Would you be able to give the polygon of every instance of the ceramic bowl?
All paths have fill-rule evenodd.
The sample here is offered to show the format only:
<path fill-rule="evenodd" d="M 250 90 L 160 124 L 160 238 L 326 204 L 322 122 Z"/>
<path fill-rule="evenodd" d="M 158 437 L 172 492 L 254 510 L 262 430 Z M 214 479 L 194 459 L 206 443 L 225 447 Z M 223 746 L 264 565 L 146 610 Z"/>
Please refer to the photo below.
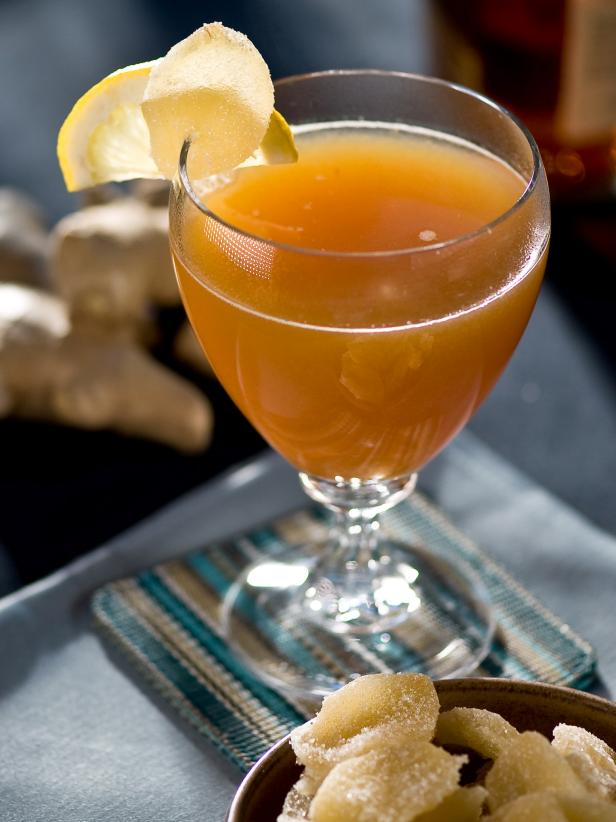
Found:
<path fill-rule="evenodd" d="M 582 726 L 602 739 L 616 750 L 616 704 L 600 697 L 570 689 L 546 684 L 487 678 L 440 680 L 435 683 L 442 709 L 446 710 L 457 706 L 485 708 L 499 713 L 519 730 L 537 730 L 550 738 L 555 725 L 562 722 Z M 228 822 L 274 822 L 281 811 L 285 796 L 300 774 L 300 769 L 297 764 L 287 736 L 281 740 L 257 762 L 241 783 L 228 814 Z"/>

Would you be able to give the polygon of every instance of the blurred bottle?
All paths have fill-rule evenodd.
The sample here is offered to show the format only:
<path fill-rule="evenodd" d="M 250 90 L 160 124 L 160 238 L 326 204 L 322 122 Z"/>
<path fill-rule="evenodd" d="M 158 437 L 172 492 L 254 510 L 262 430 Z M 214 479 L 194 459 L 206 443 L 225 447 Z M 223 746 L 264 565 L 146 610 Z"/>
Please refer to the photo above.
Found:
<path fill-rule="evenodd" d="M 436 71 L 443 76 L 482 91 L 508 107 L 526 123 L 539 143 L 550 182 L 552 194 L 557 200 L 600 199 L 613 196 L 616 164 L 616 0 L 488 0 L 433 0 L 434 8 Z"/>

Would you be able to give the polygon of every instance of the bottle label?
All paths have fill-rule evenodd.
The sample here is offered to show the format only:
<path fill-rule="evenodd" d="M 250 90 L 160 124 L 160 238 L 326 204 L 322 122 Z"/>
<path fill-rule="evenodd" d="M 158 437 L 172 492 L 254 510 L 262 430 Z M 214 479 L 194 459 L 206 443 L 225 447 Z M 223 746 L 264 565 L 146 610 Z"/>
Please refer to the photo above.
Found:
<path fill-rule="evenodd" d="M 566 143 L 588 144 L 601 140 L 616 126 L 616 0 L 569 0 L 567 6 L 561 72 L 561 88 L 556 113 L 556 128 L 559 138 Z"/>

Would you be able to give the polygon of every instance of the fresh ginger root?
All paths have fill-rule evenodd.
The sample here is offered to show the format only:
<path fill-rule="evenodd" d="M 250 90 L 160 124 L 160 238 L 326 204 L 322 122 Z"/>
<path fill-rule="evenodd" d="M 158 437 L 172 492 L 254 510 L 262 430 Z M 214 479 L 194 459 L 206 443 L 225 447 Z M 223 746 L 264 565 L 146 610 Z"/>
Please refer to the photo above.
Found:
<path fill-rule="evenodd" d="M 60 220 L 47 239 L 33 203 L 19 194 L 8 192 L 4 200 L 0 197 L 0 233 L 4 224 L 12 229 L 0 246 L 0 279 L 0 416 L 8 414 L 95 429 L 108 428 L 130 435 L 152 439 L 187 452 L 200 451 L 208 445 L 214 423 L 209 401 L 197 388 L 153 359 L 144 347 L 156 338 L 154 312 L 157 307 L 177 307 L 181 303 L 169 253 L 167 208 L 161 205 L 166 192 L 159 186 L 82 209 Z M 191 330 L 185 326 L 174 343 L 177 356 L 205 373 L 210 373 L 205 355 L 201 354 Z M 36 282 L 37 267 L 48 266 L 54 295 L 16 284 L 1 284 L 4 258 L 6 278 L 19 276 L 23 282 Z M 32 234 L 30 245 L 17 244 L 15 225 Z M 114 190 L 104 193 L 113 198 Z"/>
<path fill-rule="evenodd" d="M 0 188 L 0 282 L 11 282 L 38 287 L 47 287 L 46 259 L 47 253 L 47 233 L 41 213 L 36 204 L 26 194 L 10 188 Z"/>
<path fill-rule="evenodd" d="M 51 274 L 54 288 L 69 306 L 73 327 L 83 333 L 128 339 L 140 339 L 151 320 L 151 311 L 154 306 L 178 306 L 180 301 L 169 252 L 167 209 L 163 207 L 152 207 L 138 200 L 128 197 L 77 211 L 63 218 L 53 229 L 51 237 Z"/>
<path fill-rule="evenodd" d="M 213 422 L 211 407 L 205 396 L 194 386 L 171 372 L 132 342 L 115 342 L 72 332 L 67 307 L 59 298 L 20 286 L 0 284 L 0 413 L 63 423 L 90 429 L 112 429 L 125 434 L 153 439 L 187 452 L 202 450 L 210 440 Z"/>

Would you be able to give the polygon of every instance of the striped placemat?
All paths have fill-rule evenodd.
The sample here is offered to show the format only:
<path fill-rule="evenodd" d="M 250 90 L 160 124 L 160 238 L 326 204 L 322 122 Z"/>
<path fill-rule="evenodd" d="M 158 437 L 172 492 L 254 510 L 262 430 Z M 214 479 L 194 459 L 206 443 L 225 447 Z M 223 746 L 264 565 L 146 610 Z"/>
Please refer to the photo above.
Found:
<path fill-rule="evenodd" d="M 96 627 L 124 652 L 131 668 L 166 699 L 167 703 L 242 770 L 247 770 L 269 747 L 313 712 L 313 708 L 278 694 L 252 676 L 234 656 L 221 635 L 218 619 L 221 600 L 242 568 L 285 547 L 322 538 L 328 529 L 321 510 L 302 510 L 228 542 L 214 544 L 131 577 L 107 585 L 95 593 L 92 604 Z M 464 560 L 482 579 L 491 596 L 499 625 L 490 653 L 477 673 L 533 680 L 584 688 L 594 679 L 595 658 L 591 647 L 544 607 L 418 493 L 383 516 L 383 528 L 387 535 L 421 542 L 450 560 Z M 318 637 L 300 637 L 268 615 L 266 621 L 276 633 L 278 648 L 283 644 L 295 665 L 301 659 L 309 670 L 316 657 L 323 664 L 323 648 Z M 338 648 L 327 648 L 328 664 L 351 675 L 375 670 L 366 659 L 357 660 L 341 638 Z M 392 670 L 412 670 L 418 653 L 403 633 L 391 632 L 389 660 Z M 251 631 L 251 620 L 246 620 L 245 631 Z"/>

